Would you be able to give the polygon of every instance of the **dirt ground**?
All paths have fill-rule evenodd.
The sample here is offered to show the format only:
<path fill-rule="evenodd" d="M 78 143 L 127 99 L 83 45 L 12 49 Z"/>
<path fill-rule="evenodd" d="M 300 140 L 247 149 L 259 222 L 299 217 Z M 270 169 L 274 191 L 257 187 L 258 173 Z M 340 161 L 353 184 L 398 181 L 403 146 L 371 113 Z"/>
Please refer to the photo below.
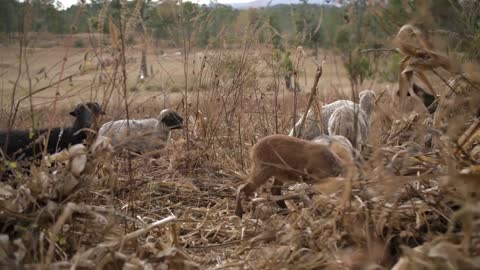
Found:
<path fill-rule="evenodd" d="M 36 96 L 38 104 L 49 102 L 47 98 L 58 90 L 63 98 L 68 99 L 74 91 L 79 94 L 85 94 L 92 90 L 88 87 L 94 78 L 97 71 L 96 66 L 100 59 L 107 61 L 112 59 L 109 52 L 101 49 L 52 47 L 54 48 L 27 48 L 27 57 L 22 60 L 21 74 L 18 79 L 20 83 L 18 97 L 27 94 L 29 89 L 28 82 L 30 76 L 33 91 L 49 85 L 59 80 L 60 76 L 64 78 L 74 75 L 73 79 L 56 85 Z M 158 48 L 148 48 L 147 65 L 153 74 L 144 84 L 150 87 L 149 91 L 167 91 L 173 88 L 179 88 L 183 90 L 184 84 L 184 57 L 181 50 L 171 49 L 162 50 Z M 330 51 L 321 51 L 317 60 L 307 51 L 308 55 L 300 69 L 299 81 L 303 89 L 308 91 L 311 87 L 316 67 L 315 62 L 322 63 L 323 71 L 321 87 L 323 91 L 343 91 L 348 92 L 350 85 L 346 71 L 339 56 Z M 11 92 L 9 86 L 17 80 L 20 62 L 19 55 L 19 48 L 12 46 L 2 46 L 0 50 L 0 76 L 4 101 Z M 141 54 L 139 46 L 129 46 L 127 54 L 127 63 L 128 85 L 130 89 L 137 86 Z M 198 50 L 188 55 L 187 75 L 191 77 L 194 71 L 198 71 L 203 56 L 212 55 L 240 53 L 240 50 L 204 51 Z M 263 72 L 261 75 L 262 83 L 266 84 L 274 78 L 268 71 L 264 61 L 257 59 L 258 69 Z M 375 80 L 368 80 L 364 83 L 364 87 L 377 88 L 386 86 Z M 82 66 L 87 65 L 87 71 L 82 72 Z M 87 59 L 85 63 L 84 58 L 87 53 Z"/>

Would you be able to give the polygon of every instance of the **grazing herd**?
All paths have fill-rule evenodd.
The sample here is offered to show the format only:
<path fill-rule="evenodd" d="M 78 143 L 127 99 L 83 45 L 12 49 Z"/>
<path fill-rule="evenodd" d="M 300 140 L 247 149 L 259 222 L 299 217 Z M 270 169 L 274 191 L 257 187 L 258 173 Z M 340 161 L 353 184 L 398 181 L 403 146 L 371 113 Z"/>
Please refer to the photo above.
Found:
<path fill-rule="evenodd" d="M 44 154 L 55 154 L 73 145 L 85 143 L 84 142 L 88 135 L 97 133 L 94 126 L 98 124 L 100 116 L 105 114 L 100 105 L 95 102 L 79 103 L 69 115 L 76 117 L 72 127 L 64 127 L 44 128 L 36 130 L 32 130 L 26 129 L 0 130 L 0 143 L 1 153 L 4 159 L 16 160 L 35 159 L 39 158 Z M 93 145 L 98 145 L 103 141 L 109 140 L 114 147 L 132 149 L 140 152 L 146 150 L 148 145 L 153 145 L 152 141 L 145 140 L 145 137 L 161 139 L 162 143 L 167 142 L 170 136 L 170 130 L 182 128 L 183 120 L 176 112 L 167 109 L 162 111 L 157 119 L 119 120 L 106 123 L 99 128 L 98 135 Z"/>
<path fill-rule="evenodd" d="M 370 90 L 365 90 L 359 93 L 359 104 L 349 100 L 339 100 L 321 107 L 319 119 L 315 119 L 314 109 L 310 109 L 296 124 L 288 136 L 277 134 L 261 138 L 251 149 L 250 154 L 251 170 L 247 181 L 238 187 L 236 194 L 236 205 L 235 214 L 241 218 L 243 213 L 241 199 L 242 194 L 247 197 L 273 177 L 274 181 L 271 190 L 272 195 L 280 195 L 283 182 L 302 181 L 313 183 L 326 181 L 326 179 L 344 179 L 352 176 L 351 172 L 355 167 L 355 161 L 367 141 L 370 124 L 370 118 L 376 102 L 376 94 Z M 46 154 L 54 154 L 70 146 L 83 143 L 89 134 L 94 134 L 103 111 L 100 105 L 94 101 L 77 105 L 70 115 L 76 117 L 72 127 L 57 127 L 48 129 L 28 130 L 0 130 L 0 147 L 3 158 L 13 160 L 36 159 Z M 107 141 L 116 149 L 122 149 L 142 153 L 151 148 L 152 144 L 163 145 L 169 141 L 171 130 L 183 128 L 183 118 L 171 109 L 162 110 L 157 118 L 143 119 L 118 120 L 105 123 L 99 128 L 93 147 Z M 423 95 L 424 104 L 428 107 L 433 104 Z M 276 201 L 280 207 L 286 208 L 285 201 Z M 304 122 L 303 132 L 299 129 L 302 122 Z"/>
<path fill-rule="evenodd" d="M 374 109 L 376 94 L 370 90 L 365 90 L 359 93 L 359 105 L 350 100 L 338 100 L 329 104 L 322 106 L 319 120 L 315 120 L 315 112 L 311 108 L 306 115 L 303 131 L 299 137 L 306 140 L 311 140 L 320 135 L 328 132 L 329 135 L 340 135 L 348 138 L 355 148 L 359 144 L 364 143 L 368 135 L 368 124 L 370 115 Z M 300 131 L 300 126 L 305 116 L 302 116 L 288 135 L 292 136 Z"/>
<path fill-rule="evenodd" d="M 313 182 L 326 181 L 330 178 L 339 176 L 350 177 L 354 166 L 354 155 L 367 141 L 369 129 L 370 116 L 374 109 L 376 96 L 372 90 L 365 90 L 359 93 L 359 105 L 349 100 L 341 100 L 322 106 L 319 119 L 314 119 L 314 110 L 309 110 L 296 124 L 288 135 L 270 135 L 258 141 L 252 148 L 250 153 L 251 169 L 247 182 L 238 188 L 236 194 L 236 205 L 235 214 L 242 218 L 243 212 L 241 201 L 242 192 L 248 198 L 256 189 L 274 177 L 274 182 L 270 192 L 274 195 L 281 195 L 281 187 L 284 182 L 295 181 Z M 294 137 L 300 130 L 303 121 L 304 123 L 305 133 L 298 138 Z M 286 204 L 282 201 L 276 201 L 280 207 L 286 208 Z M 304 122 L 303 117 L 308 117 Z"/>

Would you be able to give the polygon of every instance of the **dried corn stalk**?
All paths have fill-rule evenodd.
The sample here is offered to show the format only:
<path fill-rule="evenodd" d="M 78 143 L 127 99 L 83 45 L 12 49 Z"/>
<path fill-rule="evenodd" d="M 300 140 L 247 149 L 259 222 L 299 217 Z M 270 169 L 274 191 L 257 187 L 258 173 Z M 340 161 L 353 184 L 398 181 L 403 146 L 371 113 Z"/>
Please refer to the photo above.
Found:
<path fill-rule="evenodd" d="M 420 29 L 411 25 L 405 25 L 400 28 L 394 41 L 397 46 L 398 52 L 405 56 L 402 60 L 401 65 L 401 73 L 399 77 L 399 93 L 401 97 L 400 102 L 401 107 L 405 108 L 405 96 L 409 93 L 413 98 L 421 99 L 413 92 L 413 83 L 415 78 L 426 86 L 425 91 L 432 95 L 437 97 L 438 106 L 433 119 L 433 126 L 436 128 L 444 128 L 449 136 L 455 140 L 461 136 L 464 132 L 472 118 L 477 117 L 479 111 L 476 107 L 480 99 L 480 95 L 471 89 L 480 89 L 479 85 L 476 82 L 480 73 L 478 68 L 471 63 L 461 65 L 456 61 L 437 51 Z M 427 72 L 432 72 L 439 76 L 435 70 L 439 68 L 443 69 L 451 74 L 452 77 L 447 80 L 441 78 L 449 89 L 448 94 L 442 96 L 435 90 L 427 76 Z M 459 143 L 464 145 L 463 138 Z M 473 143 L 469 140 L 468 147 Z"/>
<path fill-rule="evenodd" d="M 425 73 L 427 71 L 432 71 L 437 68 L 442 68 L 452 73 L 459 73 L 459 68 L 457 64 L 446 56 L 434 50 L 433 46 L 421 31 L 421 30 L 411 25 L 405 25 L 400 28 L 394 41 L 398 48 L 397 49 L 404 57 L 401 62 L 401 71 L 399 79 L 399 93 L 403 101 L 408 92 L 413 97 L 419 98 L 413 91 L 413 82 L 415 77 L 427 87 L 426 91 L 432 95 L 437 96 L 437 94 Z M 410 42 L 412 35 L 418 45 L 414 44 Z"/>
<path fill-rule="evenodd" d="M 111 44 L 112 48 L 117 50 L 120 48 L 119 45 L 118 30 L 113 21 L 112 17 L 110 15 L 109 20 L 109 29 Z"/>

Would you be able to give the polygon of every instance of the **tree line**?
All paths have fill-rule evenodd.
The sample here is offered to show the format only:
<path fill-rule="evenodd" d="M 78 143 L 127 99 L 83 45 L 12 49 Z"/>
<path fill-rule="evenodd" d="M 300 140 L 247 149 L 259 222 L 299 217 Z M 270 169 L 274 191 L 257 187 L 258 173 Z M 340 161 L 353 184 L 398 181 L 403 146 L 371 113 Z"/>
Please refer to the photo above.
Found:
<path fill-rule="evenodd" d="M 411 22 L 424 29 L 440 29 L 465 41 L 454 45 L 475 55 L 478 50 L 480 22 L 480 1 L 472 0 L 451 0 L 417 1 L 389 0 L 382 8 L 371 4 L 366 0 L 351 1 L 341 7 L 312 5 L 306 0 L 302 0 L 300 5 L 280 5 L 257 9 L 237 10 L 229 6 L 211 2 L 211 5 L 199 5 L 191 2 L 161 1 L 143 0 L 141 10 L 141 24 L 153 40 L 165 41 L 173 46 L 178 46 L 182 40 L 187 38 L 191 45 L 199 47 L 220 47 L 222 42 L 233 43 L 241 41 L 240 36 L 245 29 L 256 30 L 260 42 L 268 42 L 281 51 L 286 47 L 299 45 L 310 48 L 335 48 L 344 52 L 350 51 L 359 46 L 374 48 L 380 46 L 397 31 L 401 25 Z M 57 34 L 100 32 L 106 33 L 110 32 L 108 20 L 119 16 L 128 16 L 138 3 L 138 1 L 111 0 L 106 3 L 102 0 L 95 0 L 83 5 L 74 5 L 64 10 L 56 0 L 0 0 L 0 32 L 4 39 L 15 33 L 24 31 L 39 32 L 47 32 Z"/>

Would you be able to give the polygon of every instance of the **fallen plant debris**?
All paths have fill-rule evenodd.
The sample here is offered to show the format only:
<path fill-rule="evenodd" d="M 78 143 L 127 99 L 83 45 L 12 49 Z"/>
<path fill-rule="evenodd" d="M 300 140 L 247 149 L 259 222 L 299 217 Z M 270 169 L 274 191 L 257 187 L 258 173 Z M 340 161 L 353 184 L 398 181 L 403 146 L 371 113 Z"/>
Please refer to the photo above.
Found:
<path fill-rule="evenodd" d="M 371 158 L 362 168 L 362 177 L 353 185 L 353 199 L 349 208 L 339 213 L 340 193 L 324 194 L 312 189 L 290 189 L 281 199 L 287 199 L 288 211 L 281 214 L 273 202 L 278 199 L 260 191 L 263 200 L 252 200 L 256 210 L 242 221 L 233 214 L 234 190 L 245 173 L 217 169 L 223 167 L 209 150 L 200 152 L 196 149 L 165 155 L 151 162 L 151 166 L 141 166 L 146 160 L 142 156 L 132 159 L 135 181 L 131 183 L 121 172 L 126 166 L 124 158 L 115 157 L 113 163 L 119 173 L 117 187 L 129 187 L 130 191 L 118 189 L 115 198 L 122 207 L 118 209 L 102 206 L 111 199 L 109 188 L 96 178 L 97 161 L 95 155 L 102 156 L 102 151 L 112 151 L 108 147 L 100 148 L 95 152 L 80 152 L 85 158 L 79 175 L 71 165 L 78 156 L 70 149 L 64 158 L 68 164 L 49 167 L 32 167 L 30 176 L 17 182 L 4 182 L 0 188 L 2 229 L 0 261 L 3 267 L 36 269 L 48 265 L 52 269 L 76 268 L 85 269 L 105 268 L 146 269 L 167 268 L 180 269 L 260 268 L 331 269 L 384 268 L 392 266 L 396 269 L 446 269 L 476 269 L 480 268 L 479 253 L 480 238 L 478 225 L 479 211 L 479 170 L 476 165 L 464 166 L 465 162 L 435 153 L 421 146 L 403 145 L 400 149 L 396 142 L 382 147 L 382 160 Z M 166 152 L 177 149 L 187 142 L 178 141 L 168 146 Z M 440 151 L 453 153 L 456 149 L 454 144 L 445 144 Z M 309 198 L 309 204 L 303 198 L 302 192 Z M 198 166 L 207 163 L 212 164 L 206 167 Z M 204 168 L 196 171 L 192 168 Z"/>

